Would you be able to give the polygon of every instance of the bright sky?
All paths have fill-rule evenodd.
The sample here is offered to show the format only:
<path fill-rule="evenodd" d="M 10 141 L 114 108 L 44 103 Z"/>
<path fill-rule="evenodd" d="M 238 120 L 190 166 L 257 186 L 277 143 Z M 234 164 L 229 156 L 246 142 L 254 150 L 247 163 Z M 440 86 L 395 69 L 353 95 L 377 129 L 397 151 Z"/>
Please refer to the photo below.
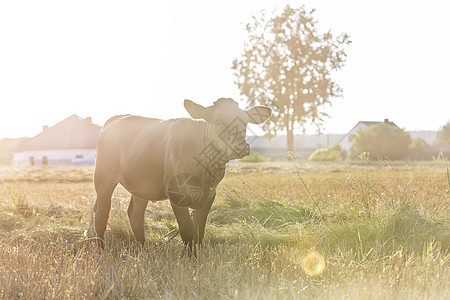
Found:
<path fill-rule="evenodd" d="M 162 118 L 187 117 L 181 101 L 186 98 L 207 106 L 220 97 L 240 98 L 230 67 L 234 58 L 240 55 L 247 35 L 243 25 L 263 9 L 270 11 L 283 8 L 288 3 L 295 7 L 305 4 L 309 8 L 316 8 L 316 18 L 322 31 L 330 29 L 336 34 L 347 32 L 353 43 L 349 46 L 347 65 L 335 77 L 344 90 L 344 98 L 335 100 L 327 111 L 332 117 L 325 122 L 324 133 L 346 133 L 360 120 L 373 121 L 389 119 L 406 130 L 439 130 L 450 118 L 450 1 L 444 0 L 403 1 L 381 0 L 376 1 L 346 0 L 285 1 L 281 0 L 177 1 L 58 1 L 0 1 L 0 137 L 32 136 L 42 131 L 42 125 L 53 125 L 74 113 L 82 117 L 92 116 L 94 123 L 102 124 L 112 115 L 129 113 Z"/>

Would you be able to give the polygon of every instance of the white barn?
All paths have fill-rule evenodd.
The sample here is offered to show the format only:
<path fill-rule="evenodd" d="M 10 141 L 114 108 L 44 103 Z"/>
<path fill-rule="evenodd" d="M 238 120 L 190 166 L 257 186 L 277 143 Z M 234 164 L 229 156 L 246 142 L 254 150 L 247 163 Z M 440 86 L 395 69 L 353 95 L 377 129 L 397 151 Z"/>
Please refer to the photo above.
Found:
<path fill-rule="evenodd" d="M 339 145 L 341 149 L 347 151 L 350 155 L 350 151 L 352 147 L 352 135 L 356 134 L 359 129 L 371 126 L 378 124 L 382 124 L 383 123 L 392 126 L 398 127 L 395 123 L 391 122 L 387 119 L 385 119 L 384 122 L 368 121 L 360 121 L 343 137 L 339 140 L 338 145 Z"/>
<path fill-rule="evenodd" d="M 81 118 L 74 114 L 53 126 L 43 126 L 43 131 L 39 134 L 19 144 L 15 149 L 13 160 L 13 165 L 33 165 L 37 166 L 48 165 L 94 165 L 96 156 L 96 146 L 101 127 L 92 123 L 91 118 Z"/>

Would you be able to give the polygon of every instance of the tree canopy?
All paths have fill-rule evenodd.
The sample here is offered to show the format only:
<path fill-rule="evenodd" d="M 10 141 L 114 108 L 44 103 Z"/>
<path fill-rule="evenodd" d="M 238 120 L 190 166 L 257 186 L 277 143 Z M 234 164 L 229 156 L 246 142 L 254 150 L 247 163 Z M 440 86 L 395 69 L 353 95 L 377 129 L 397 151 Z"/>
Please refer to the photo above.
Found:
<path fill-rule="evenodd" d="M 343 93 L 342 89 L 332 78 L 333 72 L 342 68 L 346 59 L 345 47 L 350 43 L 349 36 L 344 33 L 335 37 L 330 31 L 323 33 L 318 33 L 317 22 L 314 18 L 314 9 L 308 11 L 303 5 L 299 8 L 291 8 L 288 4 L 280 15 L 269 15 L 263 11 L 258 17 L 254 17 L 246 26 L 249 36 L 241 56 L 235 59 L 232 66 L 237 84 L 241 93 L 250 105 L 262 104 L 270 106 L 273 110 L 273 116 L 265 125 L 270 135 L 275 135 L 279 131 L 286 131 L 288 150 L 293 151 L 293 131 L 296 125 L 303 128 L 309 122 L 315 125 L 320 129 L 324 119 L 327 115 L 323 109 L 324 105 L 329 104 L 332 98 L 341 97 Z"/>
<path fill-rule="evenodd" d="M 439 130 L 436 139 L 436 143 L 439 145 L 450 145 L 450 121 L 449 121 Z"/>
<path fill-rule="evenodd" d="M 358 155 L 362 153 L 368 153 L 371 160 L 383 159 L 400 160 L 406 157 L 409 151 L 409 146 L 411 139 L 410 134 L 401 129 L 396 126 L 385 124 L 377 124 L 364 128 L 360 128 L 355 135 L 352 135 L 353 141 L 352 139 L 353 146 L 352 150 L 354 155 Z"/>

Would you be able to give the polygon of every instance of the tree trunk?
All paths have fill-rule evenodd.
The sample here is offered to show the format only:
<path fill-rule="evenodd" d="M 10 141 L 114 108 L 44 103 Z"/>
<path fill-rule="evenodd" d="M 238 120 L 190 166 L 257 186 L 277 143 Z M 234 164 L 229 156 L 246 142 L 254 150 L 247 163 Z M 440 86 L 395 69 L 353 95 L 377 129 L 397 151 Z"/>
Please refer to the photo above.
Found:
<path fill-rule="evenodd" d="M 291 129 L 287 128 L 287 144 L 288 152 L 292 152 L 293 154 L 294 148 L 294 140 L 293 129 Z"/>

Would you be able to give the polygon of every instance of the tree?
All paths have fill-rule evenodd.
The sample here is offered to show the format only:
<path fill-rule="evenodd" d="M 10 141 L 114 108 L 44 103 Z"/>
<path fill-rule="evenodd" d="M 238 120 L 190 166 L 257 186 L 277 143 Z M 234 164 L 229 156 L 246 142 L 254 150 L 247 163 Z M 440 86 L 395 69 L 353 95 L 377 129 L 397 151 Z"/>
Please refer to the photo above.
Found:
<path fill-rule="evenodd" d="M 449 121 L 438 131 L 436 139 L 436 143 L 439 145 L 450 145 L 450 121 Z"/>
<path fill-rule="evenodd" d="M 253 17 L 252 21 L 246 25 L 249 37 L 241 57 L 235 59 L 232 66 L 235 78 L 241 94 L 247 101 L 251 105 L 261 104 L 270 106 L 273 110 L 273 116 L 265 125 L 269 135 L 273 136 L 279 131 L 286 131 L 288 151 L 293 151 L 294 139 L 293 131 L 296 124 L 303 128 L 308 121 L 320 129 L 327 114 L 322 110 L 323 106 L 330 103 L 331 98 L 342 96 L 343 91 L 332 78 L 333 72 L 342 68 L 346 59 L 345 46 L 350 44 L 349 36 L 345 33 L 336 37 L 329 31 L 320 35 L 317 29 L 317 22 L 314 18 L 313 14 L 315 10 L 307 11 L 304 6 L 294 10 L 288 4 L 280 15 L 269 16 L 262 10 L 260 17 Z"/>
<path fill-rule="evenodd" d="M 423 139 L 419 138 L 414 138 L 416 139 L 411 139 L 409 147 L 409 158 L 413 159 L 414 160 L 423 160 L 427 159 L 427 155 L 425 151 L 425 149 L 427 146 L 427 144 Z"/>
<path fill-rule="evenodd" d="M 369 159 L 374 160 L 387 158 L 393 160 L 400 160 L 404 158 L 408 155 L 411 138 L 409 134 L 396 126 L 385 124 L 377 124 L 364 128 L 360 128 L 355 135 L 352 135 L 353 141 L 353 154 L 358 155 L 365 152 L 369 154 Z"/>

